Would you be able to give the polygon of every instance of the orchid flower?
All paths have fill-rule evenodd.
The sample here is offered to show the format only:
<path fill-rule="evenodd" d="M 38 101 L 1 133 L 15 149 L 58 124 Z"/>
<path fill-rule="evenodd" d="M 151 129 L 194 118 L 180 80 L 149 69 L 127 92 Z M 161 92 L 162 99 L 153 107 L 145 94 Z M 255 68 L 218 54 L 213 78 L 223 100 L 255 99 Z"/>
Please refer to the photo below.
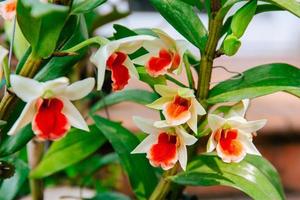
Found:
<path fill-rule="evenodd" d="M 145 133 L 150 134 L 130 153 L 146 153 L 151 165 L 155 167 L 161 166 L 165 171 L 171 168 L 175 165 L 178 160 L 183 170 L 187 169 L 186 168 L 187 162 L 187 150 L 186 146 L 193 145 L 198 139 L 187 133 L 182 127 L 168 128 L 157 128 L 153 126 L 154 121 L 138 117 L 134 117 L 133 119 L 136 125 Z"/>
<path fill-rule="evenodd" d="M 196 99 L 194 95 L 194 91 L 190 89 L 186 88 L 182 88 L 180 87 L 176 89 L 163 85 L 155 85 L 155 90 L 161 97 L 152 103 L 147 105 L 148 107 L 153 108 L 158 110 L 162 110 L 165 120 L 155 122 L 154 125 L 159 128 L 174 126 L 177 126 L 182 124 L 187 123 L 190 128 L 196 133 L 197 131 L 197 121 L 198 115 L 202 115 L 207 114 L 205 110 L 202 106 Z"/>
<path fill-rule="evenodd" d="M 39 138 L 43 140 L 56 140 L 62 138 L 67 133 L 71 126 L 87 131 L 90 131 L 85 121 L 77 109 L 70 101 L 77 100 L 82 98 L 91 92 L 95 84 L 94 78 L 88 78 L 69 85 L 69 81 L 67 78 L 63 77 L 53 80 L 45 82 L 39 82 L 35 80 L 16 75 L 11 75 L 11 84 L 13 92 L 22 100 L 27 103 L 20 116 L 7 134 L 12 135 L 14 134 L 21 128 L 32 121 L 32 130 L 37 136 Z"/>
<path fill-rule="evenodd" d="M 175 40 L 173 39 L 163 31 L 156 29 L 152 29 L 157 35 L 159 37 L 152 41 L 145 41 L 143 46 L 149 53 L 142 56 L 132 61 L 137 64 L 145 66 L 147 71 L 151 76 L 156 77 L 160 75 L 164 75 L 168 72 L 173 72 L 178 75 L 182 70 L 183 62 L 183 55 L 187 49 L 188 44 L 182 40 Z"/>
<path fill-rule="evenodd" d="M 239 103 L 233 106 L 229 113 L 222 117 L 218 115 L 212 114 L 208 114 L 208 124 L 212 131 L 212 133 L 209 139 L 207 146 L 207 151 L 212 152 L 215 148 L 218 155 L 223 161 L 228 163 L 233 162 L 240 162 L 245 157 L 247 153 L 256 155 L 260 155 L 259 151 L 256 148 L 252 142 L 253 135 L 256 131 L 260 129 L 266 124 L 266 120 L 248 121 L 244 118 L 244 116 L 249 104 L 249 100 L 244 100 Z"/>
<path fill-rule="evenodd" d="M 16 13 L 17 0 L 7 0 L 0 3 L 0 15 L 6 20 L 11 20 L 15 17 Z"/>
<path fill-rule="evenodd" d="M 149 36 L 141 35 L 139 36 L 135 36 L 129 37 L 122 39 L 113 41 L 103 46 L 97 51 L 95 55 L 91 57 L 91 61 L 97 66 L 98 70 L 98 83 L 97 89 L 101 90 L 104 80 L 106 67 L 112 72 L 111 78 L 113 82 L 112 86 L 114 91 L 121 90 L 127 85 L 130 78 L 134 77 L 138 78 L 139 76 L 137 71 L 134 65 L 128 55 L 133 53 L 141 48 L 144 40 L 152 40 L 156 38 Z"/>

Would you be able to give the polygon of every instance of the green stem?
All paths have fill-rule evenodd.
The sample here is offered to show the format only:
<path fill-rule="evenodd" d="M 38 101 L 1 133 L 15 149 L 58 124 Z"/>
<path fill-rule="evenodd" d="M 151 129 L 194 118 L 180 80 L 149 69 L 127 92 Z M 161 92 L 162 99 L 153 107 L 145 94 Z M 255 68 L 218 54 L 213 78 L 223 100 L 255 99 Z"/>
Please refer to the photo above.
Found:
<path fill-rule="evenodd" d="M 18 99 L 15 94 L 8 92 L 6 92 L 0 103 L 0 120 L 6 120 L 9 116 L 9 114 L 13 109 Z M 37 72 L 38 71 L 42 61 L 42 59 L 38 57 L 31 53 L 24 65 L 19 74 L 20 75 L 26 77 L 33 77 Z"/>
<path fill-rule="evenodd" d="M 90 38 L 76 45 L 75 46 L 61 52 L 64 53 L 71 53 L 76 52 L 81 49 L 92 44 L 97 44 L 101 46 L 102 46 L 108 43 L 110 41 L 105 38 L 99 36 L 95 36 L 97 37 Z"/>
<path fill-rule="evenodd" d="M 185 66 L 187 78 L 189 83 L 189 87 L 192 89 L 196 88 L 195 87 L 194 79 L 192 73 L 190 64 L 188 59 L 188 55 L 186 54 L 184 54 L 183 59 L 184 64 Z"/>
<path fill-rule="evenodd" d="M 44 149 L 44 143 L 33 139 L 33 140 L 30 141 L 27 146 L 28 158 L 29 166 L 31 170 L 32 170 L 37 167 L 41 160 L 43 155 Z M 32 200 L 43 200 L 43 183 L 42 179 L 30 179 L 30 191 L 31 189 Z"/>
<path fill-rule="evenodd" d="M 165 76 L 167 80 L 171 81 L 172 82 L 181 87 L 189 88 L 187 86 L 182 83 L 171 76 L 166 74 Z"/>
<path fill-rule="evenodd" d="M 166 199 L 166 197 L 170 190 L 172 182 L 168 179 L 166 178 L 175 174 L 176 174 L 178 168 L 178 164 L 176 164 L 173 168 L 167 171 L 163 174 L 161 179 L 157 186 L 151 195 L 149 199 L 150 200 L 162 200 Z"/>
<path fill-rule="evenodd" d="M 8 58 L 6 58 L 8 57 L 4 58 L 3 65 L 3 69 L 6 82 L 6 87 L 9 88 L 10 88 L 11 84 L 10 86 L 10 69 L 8 65 Z"/>

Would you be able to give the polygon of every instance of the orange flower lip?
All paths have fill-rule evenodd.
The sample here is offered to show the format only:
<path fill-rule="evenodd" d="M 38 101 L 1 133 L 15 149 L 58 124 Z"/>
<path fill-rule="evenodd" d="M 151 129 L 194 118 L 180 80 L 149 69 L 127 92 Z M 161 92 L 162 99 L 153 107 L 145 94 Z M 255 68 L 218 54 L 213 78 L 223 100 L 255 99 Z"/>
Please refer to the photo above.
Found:
<path fill-rule="evenodd" d="M 113 82 L 112 86 L 114 91 L 118 90 L 122 90 L 128 83 L 128 81 L 130 78 L 129 71 L 125 65 L 124 64 L 125 60 L 127 59 L 127 55 L 121 52 L 115 52 L 109 57 L 106 64 L 111 71 L 112 73 L 112 77 L 111 77 Z"/>
<path fill-rule="evenodd" d="M 177 148 L 179 145 L 179 139 L 176 135 L 172 135 L 165 132 L 163 132 L 159 134 L 158 138 L 158 142 L 151 147 L 148 157 L 151 162 L 151 164 L 155 166 L 156 167 L 161 166 L 164 168 L 170 168 L 174 165 L 177 160 Z"/>
<path fill-rule="evenodd" d="M 237 139 L 239 134 L 237 129 L 218 129 L 215 134 L 214 138 L 219 144 L 221 148 L 223 154 L 230 156 L 240 156 L 243 152 L 243 147 L 240 141 Z"/>
<path fill-rule="evenodd" d="M 62 110 L 64 106 L 62 101 L 56 98 L 50 99 L 45 99 L 39 98 L 36 104 L 37 108 L 37 112 L 35 116 L 34 117 L 32 124 L 32 128 L 33 130 L 39 138 L 46 140 L 56 140 L 64 136 L 70 128 L 70 124 L 67 118 L 62 112 Z"/>
<path fill-rule="evenodd" d="M 166 118 L 170 120 L 177 120 L 185 117 L 188 112 L 189 114 L 189 110 L 191 105 L 191 100 L 187 99 L 188 98 L 183 98 L 178 95 L 176 95 L 173 100 L 173 101 L 168 104 L 167 103 L 166 110 Z"/>

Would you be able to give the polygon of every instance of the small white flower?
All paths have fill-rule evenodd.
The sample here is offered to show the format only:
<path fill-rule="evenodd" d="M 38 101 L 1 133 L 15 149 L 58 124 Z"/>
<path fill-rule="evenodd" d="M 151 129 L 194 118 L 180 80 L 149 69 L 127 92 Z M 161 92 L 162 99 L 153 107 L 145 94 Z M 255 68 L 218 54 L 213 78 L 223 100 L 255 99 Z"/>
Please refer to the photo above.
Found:
<path fill-rule="evenodd" d="M 96 54 L 91 57 L 91 62 L 97 66 L 98 70 L 98 78 L 97 89 L 101 90 L 104 81 L 106 68 L 112 71 L 113 90 L 120 90 L 124 88 L 128 84 L 128 80 L 132 77 L 139 77 L 138 73 L 134 65 L 128 55 L 133 53 L 142 47 L 143 41 L 148 40 L 152 40 L 156 38 L 149 36 L 144 35 L 135 36 L 129 37 L 122 39 L 113 41 L 101 47 L 96 53 Z"/>
<path fill-rule="evenodd" d="M 260 155 L 259 151 L 256 148 L 252 142 L 253 137 L 253 133 L 262 128 L 266 124 L 266 120 L 248 121 L 244 118 L 244 116 L 249 104 L 249 100 L 243 100 L 243 101 L 233 106 L 229 113 L 222 117 L 218 115 L 212 114 L 208 114 L 208 124 L 212 131 L 212 133 L 209 139 L 207 146 L 207 152 L 212 152 L 215 148 L 218 155 L 224 162 L 240 162 L 245 157 L 247 153 L 256 155 Z"/>
<path fill-rule="evenodd" d="M 15 17 L 16 13 L 17 0 L 7 0 L 0 3 L 0 15 L 6 20 L 11 20 Z"/>
<path fill-rule="evenodd" d="M 175 89 L 164 85 L 155 85 L 155 90 L 161 97 L 152 103 L 146 106 L 156 109 L 162 110 L 163 114 L 166 119 L 162 121 L 158 121 L 153 124 L 159 128 L 177 126 L 182 124 L 187 123 L 189 127 L 193 130 L 193 132 L 197 133 L 197 121 L 198 115 L 202 115 L 207 114 L 205 110 L 202 106 L 196 99 L 194 95 L 194 91 L 187 88 L 183 88 L 179 87 Z"/>
<path fill-rule="evenodd" d="M 138 117 L 134 117 L 133 119 L 136 125 L 145 133 L 149 134 L 131 153 L 146 153 L 151 165 L 155 167 L 161 167 L 165 170 L 171 169 L 175 165 L 178 160 L 183 170 L 187 169 L 186 168 L 187 162 L 187 150 L 186 146 L 193 145 L 198 139 L 187 133 L 182 127 L 168 128 L 157 128 L 153 126 L 154 121 Z"/>
<path fill-rule="evenodd" d="M 32 121 L 32 130 L 40 139 L 51 140 L 56 140 L 62 137 L 67 133 L 71 126 L 87 131 L 90 131 L 85 121 L 77 109 L 70 101 L 78 100 L 89 94 L 94 87 L 95 83 L 94 78 L 88 78 L 69 85 L 69 80 L 64 77 L 45 82 L 39 82 L 35 80 L 16 75 L 11 75 L 11 85 L 14 92 L 20 99 L 27 103 L 20 116 L 7 134 L 13 135 L 21 128 Z"/>

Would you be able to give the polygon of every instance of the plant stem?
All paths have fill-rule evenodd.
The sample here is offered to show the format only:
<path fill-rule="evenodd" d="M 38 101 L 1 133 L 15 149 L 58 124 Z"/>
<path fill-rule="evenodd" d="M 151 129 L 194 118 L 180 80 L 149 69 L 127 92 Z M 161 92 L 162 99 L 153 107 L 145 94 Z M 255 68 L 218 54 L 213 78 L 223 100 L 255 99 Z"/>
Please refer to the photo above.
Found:
<path fill-rule="evenodd" d="M 170 190 L 172 182 L 166 178 L 175 174 L 176 174 L 178 168 L 178 164 L 176 164 L 173 168 L 167 171 L 163 174 L 161 179 L 160 181 L 151 195 L 149 199 L 150 200 L 162 200 L 166 199 L 166 197 Z"/>
<path fill-rule="evenodd" d="M 30 141 L 27 146 L 28 158 L 29 166 L 31 170 L 35 168 L 39 163 L 42 158 L 44 150 L 44 143 L 42 142 L 37 141 L 33 139 L 33 140 Z M 32 200 L 43 200 L 43 183 L 42 179 L 30 179 L 30 187 L 32 198 Z"/>
<path fill-rule="evenodd" d="M 177 85 L 181 87 L 187 88 L 187 86 L 182 83 L 171 76 L 166 74 L 165 76 L 167 80 L 172 82 Z"/>
<path fill-rule="evenodd" d="M 106 44 L 110 41 L 105 38 L 99 36 L 95 36 L 97 37 L 90 38 L 80 43 L 75 46 L 63 51 L 62 52 L 62 53 L 66 52 L 67 53 L 73 53 L 83 48 L 92 44 L 97 44 L 101 46 Z"/>
<path fill-rule="evenodd" d="M 187 54 L 184 54 L 183 59 L 184 64 L 185 66 L 187 78 L 189 83 L 189 87 L 192 89 L 196 88 L 195 87 L 194 79 L 192 73 L 190 64 L 188 58 Z"/>

